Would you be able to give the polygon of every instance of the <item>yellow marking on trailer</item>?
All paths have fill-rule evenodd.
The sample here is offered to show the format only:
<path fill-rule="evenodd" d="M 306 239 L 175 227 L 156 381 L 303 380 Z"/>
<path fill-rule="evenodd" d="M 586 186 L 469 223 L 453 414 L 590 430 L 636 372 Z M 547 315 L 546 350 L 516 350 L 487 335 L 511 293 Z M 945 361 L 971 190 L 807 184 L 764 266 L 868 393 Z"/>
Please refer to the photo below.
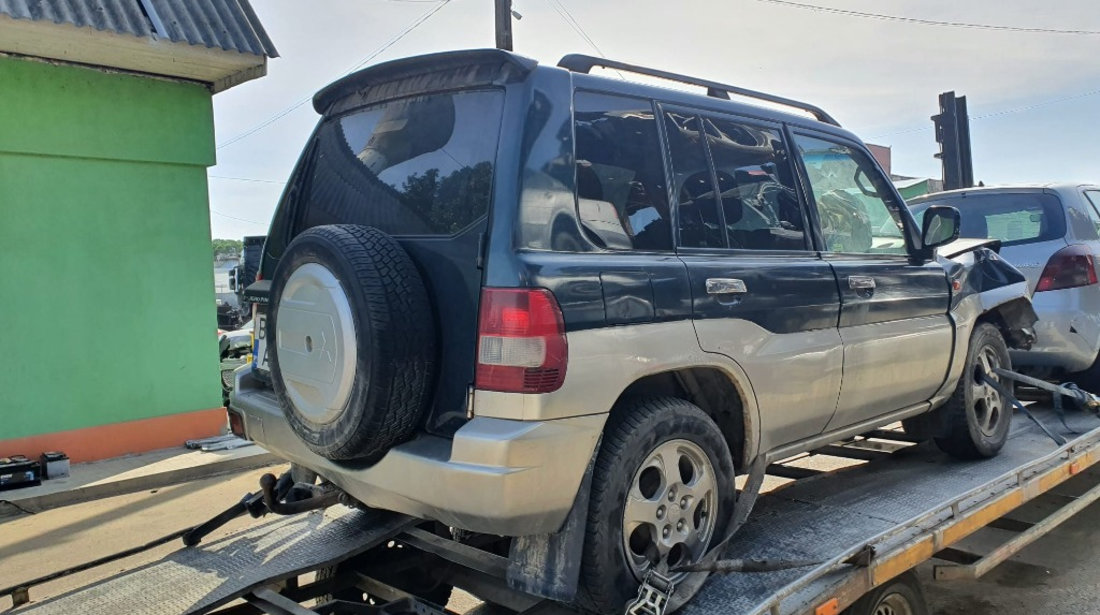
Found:
<path fill-rule="evenodd" d="M 931 558 L 935 552 L 933 536 L 928 535 L 897 553 L 888 557 L 873 566 L 872 573 L 872 584 L 876 587 L 883 584 L 923 562 Z"/>
<path fill-rule="evenodd" d="M 1022 491 L 1015 490 L 972 513 L 966 513 L 965 517 L 955 522 L 942 530 L 942 538 L 941 547 L 946 547 L 969 535 L 993 521 L 1023 504 L 1025 500 Z"/>

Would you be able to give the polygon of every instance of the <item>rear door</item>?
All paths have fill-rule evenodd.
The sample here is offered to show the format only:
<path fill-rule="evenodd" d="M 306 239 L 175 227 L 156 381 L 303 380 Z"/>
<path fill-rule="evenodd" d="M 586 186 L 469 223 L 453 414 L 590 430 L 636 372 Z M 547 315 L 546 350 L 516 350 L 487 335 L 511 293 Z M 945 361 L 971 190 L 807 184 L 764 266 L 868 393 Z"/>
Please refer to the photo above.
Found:
<path fill-rule="evenodd" d="M 677 205 L 678 253 L 687 265 L 692 293 L 693 319 L 701 348 L 733 358 L 748 375 L 759 407 L 764 449 L 820 434 L 834 413 L 839 392 L 842 362 L 841 342 L 836 327 L 840 307 L 835 277 L 828 263 L 812 250 L 807 231 L 808 220 L 801 204 L 781 125 L 666 106 L 661 111 L 671 164 L 672 194 Z"/>
<path fill-rule="evenodd" d="M 948 317 L 949 289 L 944 269 L 935 261 L 919 264 L 912 260 L 903 229 L 902 201 L 863 147 L 838 137 L 798 131 L 793 136 L 821 232 L 825 258 L 832 266 L 838 280 L 841 306 L 838 330 L 844 347 L 843 379 L 837 411 L 828 429 L 840 428 L 930 399 L 945 380 L 953 346 L 953 327 Z"/>
<path fill-rule="evenodd" d="M 328 224 L 351 224 L 373 226 L 395 237 L 415 261 L 423 277 L 435 311 L 440 354 L 435 400 L 427 428 L 438 433 L 451 433 L 464 422 L 467 387 L 473 382 L 478 303 L 482 277 L 479 258 L 491 196 L 505 92 L 497 88 L 431 94 L 355 109 L 324 120 L 316 132 L 311 160 L 298 188 L 302 191 L 290 237 L 312 227 Z"/>

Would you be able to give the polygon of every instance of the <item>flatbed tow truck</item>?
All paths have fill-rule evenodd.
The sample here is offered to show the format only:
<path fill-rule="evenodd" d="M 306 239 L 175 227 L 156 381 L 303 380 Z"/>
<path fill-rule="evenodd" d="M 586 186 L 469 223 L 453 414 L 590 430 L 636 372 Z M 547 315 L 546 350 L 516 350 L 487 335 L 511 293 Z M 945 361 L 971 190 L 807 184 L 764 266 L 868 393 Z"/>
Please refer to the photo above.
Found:
<path fill-rule="evenodd" d="M 1095 413 L 1097 398 L 1012 374 L 1016 379 L 1058 392 L 1026 410 L 1020 403 L 1008 444 L 996 459 L 958 462 L 906 436 L 900 429 L 882 429 L 760 468 L 769 476 L 790 481 L 760 494 L 752 513 L 729 544 L 713 575 L 681 612 L 687 615 L 812 615 L 895 613 L 865 599 L 901 582 L 908 585 L 910 603 L 924 600 L 913 568 L 935 558 L 935 579 L 976 579 L 1100 497 L 1100 422 Z M 318 510 L 276 518 L 207 543 L 186 545 L 160 560 L 39 603 L 29 602 L 32 587 L 67 571 L 0 590 L 13 598 L 18 615 L 246 614 L 301 615 L 351 613 L 429 615 L 445 613 L 436 582 L 463 589 L 491 605 L 494 613 L 564 615 L 578 611 L 509 586 L 507 570 L 514 562 L 471 535 L 463 537 L 400 514 L 335 505 Z M 647 584 L 626 611 L 633 615 L 663 615 L 666 588 Z M 961 540 L 985 528 L 996 528 L 1012 537 L 984 555 L 959 549 Z M 1059 393 L 1075 394 L 1089 406 L 1080 412 L 1062 413 Z M 199 535 L 257 502 L 258 494 L 201 527 Z M 1029 501 L 1055 511 L 1040 519 L 1026 520 L 1017 515 Z M 923 604 L 910 604 L 910 613 L 927 613 Z M 1063 493 L 1071 478 L 1077 497 Z M 846 465 L 826 472 L 813 467 Z M 194 532 L 186 542 L 199 542 Z"/>

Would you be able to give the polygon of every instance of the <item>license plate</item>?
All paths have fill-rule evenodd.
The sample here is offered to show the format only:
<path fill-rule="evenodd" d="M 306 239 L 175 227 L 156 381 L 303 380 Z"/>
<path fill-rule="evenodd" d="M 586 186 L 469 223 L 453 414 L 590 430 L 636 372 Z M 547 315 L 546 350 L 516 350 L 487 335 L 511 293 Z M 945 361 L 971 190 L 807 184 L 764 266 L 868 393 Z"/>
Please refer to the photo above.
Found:
<path fill-rule="evenodd" d="M 253 368 L 265 372 L 269 371 L 267 352 L 266 335 L 266 315 L 262 314 L 258 314 L 255 321 L 253 334 L 254 338 L 253 359 Z"/>

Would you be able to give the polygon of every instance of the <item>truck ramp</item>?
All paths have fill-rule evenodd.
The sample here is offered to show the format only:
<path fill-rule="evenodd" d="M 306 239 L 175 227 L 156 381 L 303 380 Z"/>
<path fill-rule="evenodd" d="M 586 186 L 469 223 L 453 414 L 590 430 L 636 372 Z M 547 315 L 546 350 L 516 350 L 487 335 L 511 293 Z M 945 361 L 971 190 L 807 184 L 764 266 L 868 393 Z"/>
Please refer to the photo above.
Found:
<path fill-rule="evenodd" d="M 761 496 L 747 524 L 737 533 L 725 556 L 735 558 L 821 562 L 816 566 L 778 572 L 740 573 L 712 577 L 697 596 L 679 612 L 685 615 L 722 615 L 812 613 L 828 598 L 841 596 L 840 604 L 847 604 L 871 588 L 905 571 L 1100 460 L 1100 423 L 1095 416 L 1075 412 L 1067 416 L 1068 426 L 1079 434 L 1066 434 L 1052 411 L 1033 409 L 1039 421 L 1070 439 L 1060 447 L 1036 425 L 1017 412 L 1007 445 L 995 459 L 959 462 L 936 450 L 931 443 L 907 447 L 858 466 L 799 480 Z"/>
<path fill-rule="evenodd" d="M 1097 478 L 1090 468 L 1100 460 L 1100 423 L 1094 415 L 1071 413 L 1064 427 L 1053 410 L 1031 408 L 1040 422 L 1069 441 L 1061 445 L 1018 412 L 1007 444 L 997 458 L 968 462 L 952 460 L 929 443 L 913 445 L 901 431 L 877 430 L 861 437 L 820 449 L 809 456 L 835 457 L 850 467 L 825 471 L 811 469 L 836 466 L 828 462 L 789 460 L 768 469 L 773 476 L 799 479 L 762 494 L 747 524 L 737 533 L 725 553 L 726 558 L 813 564 L 781 571 L 714 575 L 680 612 L 689 615 L 835 615 L 863 595 L 934 556 L 945 557 L 960 540 L 1054 489 L 1072 477 Z M 573 615 L 571 608 L 511 589 L 505 579 L 509 558 L 418 529 L 416 519 L 384 511 L 362 511 L 336 506 L 327 510 L 265 522 L 201 546 L 179 549 L 163 559 L 62 596 L 14 610 L 20 615 L 122 615 L 164 615 L 217 613 L 315 613 L 298 602 L 331 592 L 318 582 L 298 587 L 296 577 L 352 558 L 391 541 L 416 563 L 406 574 L 444 575 L 438 579 L 516 612 L 545 615 Z M 359 589 L 388 601 L 401 599 L 374 576 L 382 562 L 367 554 L 338 576 Z M 1004 558 L 1057 523 L 1038 521 L 998 551 Z M 980 566 L 958 566 L 943 575 L 961 577 L 995 565 L 999 560 L 989 553 Z M 1064 516 L 1100 497 L 1100 485 L 1066 506 Z M 291 583 L 284 596 L 266 589 L 283 581 Z M 224 606 L 241 597 L 250 604 Z"/>
<path fill-rule="evenodd" d="M 388 540 L 416 522 L 412 517 L 376 510 L 366 511 L 336 506 L 325 511 L 278 518 L 199 546 L 182 548 L 154 563 L 121 573 L 99 583 L 13 611 L 21 615 L 198 615 L 210 611 L 252 591 L 353 557 Z"/>

